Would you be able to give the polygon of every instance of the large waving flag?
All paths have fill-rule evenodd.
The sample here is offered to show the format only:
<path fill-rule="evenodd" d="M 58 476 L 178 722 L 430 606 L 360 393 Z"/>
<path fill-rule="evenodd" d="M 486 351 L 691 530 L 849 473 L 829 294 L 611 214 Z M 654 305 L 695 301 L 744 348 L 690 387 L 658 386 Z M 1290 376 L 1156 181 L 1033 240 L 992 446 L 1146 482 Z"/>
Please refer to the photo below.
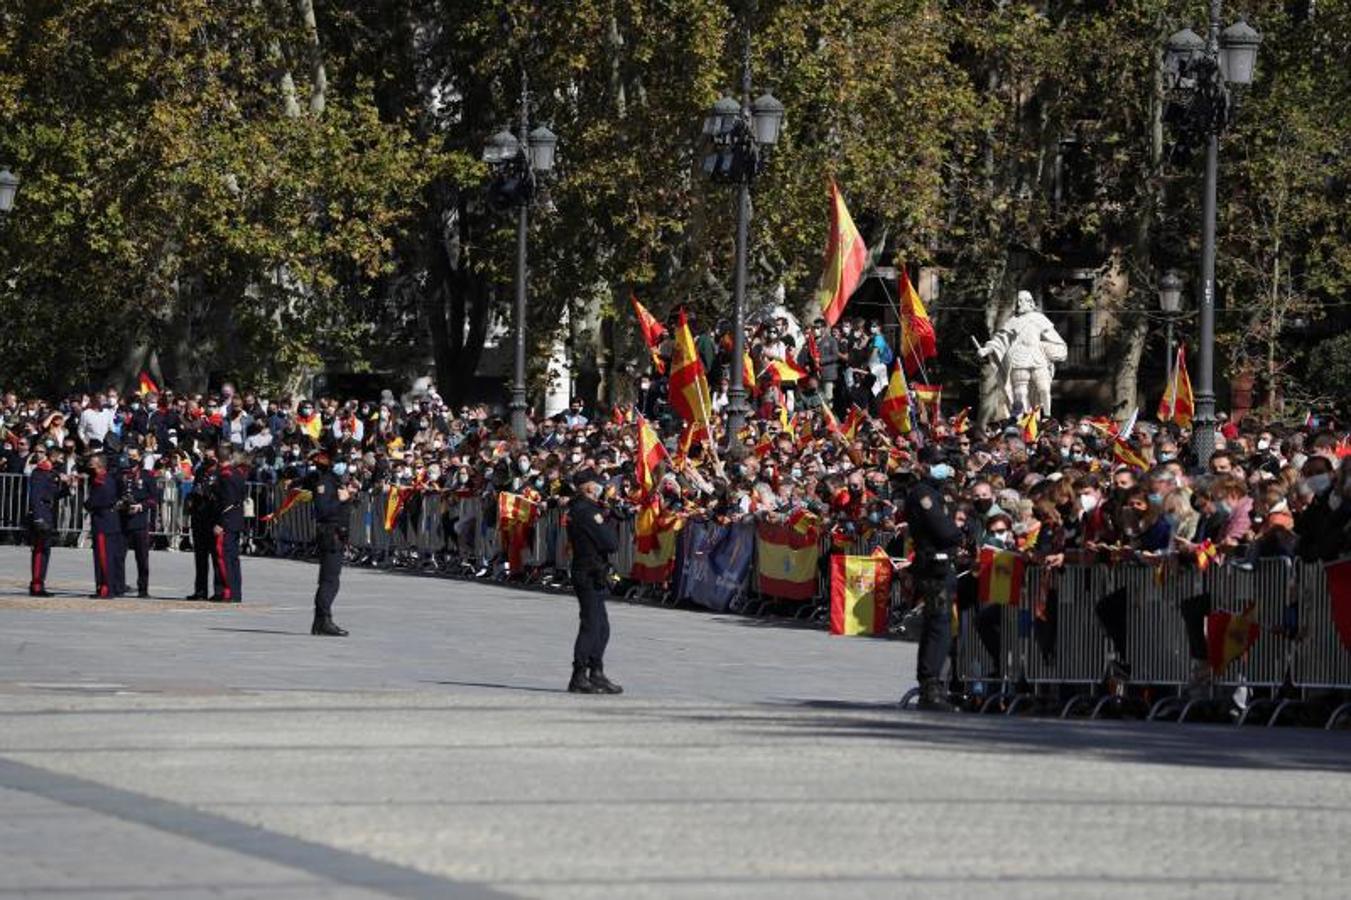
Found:
<path fill-rule="evenodd" d="M 837 635 L 883 635 L 887 629 L 893 566 L 885 553 L 879 548 L 870 556 L 856 556 L 834 555 L 831 560 L 831 588 L 830 633 Z"/>
<path fill-rule="evenodd" d="M 1158 406 L 1157 418 L 1161 421 L 1173 421 L 1183 427 L 1190 427 L 1194 414 L 1194 397 L 1186 366 L 1185 345 L 1178 348 L 1174 373 L 1171 381 L 1167 386 Z"/>
<path fill-rule="evenodd" d="M 302 488 L 289 488 L 281 503 L 275 511 L 260 517 L 260 521 L 267 522 L 282 517 L 297 504 L 312 501 L 312 492 Z"/>
<path fill-rule="evenodd" d="M 158 386 L 151 376 L 147 371 L 142 370 L 139 375 L 138 382 L 139 392 L 143 395 L 152 393 L 157 395 L 160 391 Z"/>
<path fill-rule="evenodd" d="M 799 380 L 806 377 L 808 373 L 790 359 L 771 359 L 766 366 L 766 370 L 769 374 L 773 383 L 778 384 L 785 382 L 795 383 Z"/>
<path fill-rule="evenodd" d="M 668 454 L 658 435 L 646 418 L 638 413 L 638 452 L 635 462 L 635 473 L 644 498 L 651 495 L 656 485 L 656 468 L 663 461 L 668 460 Z"/>
<path fill-rule="evenodd" d="M 907 383 L 901 366 L 897 363 L 892 369 L 887 389 L 879 406 L 879 414 L 893 434 L 902 435 L 910 433 L 912 426 L 910 415 L 910 403 Z"/>
<path fill-rule="evenodd" d="M 908 272 L 902 267 L 900 284 L 901 356 L 907 373 L 913 374 L 920 370 L 924 360 L 937 356 L 935 330 L 922 300 L 908 277 Z"/>
<path fill-rule="evenodd" d="M 669 381 L 671 405 L 686 422 L 698 423 L 708 428 L 710 422 L 711 399 L 706 375 L 692 336 L 684 309 L 680 314 L 675 340 L 675 347 Z"/>
<path fill-rule="evenodd" d="M 924 412 L 929 426 L 937 425 L 941 420 L 941 407 L 942 385 L 917 384 L 912 385 L 917 403 Z"/>
<path fill-rule="evenodd" d="M 664 364 L 659 353 L 660 343 L 668 331 L 647 309 L 637 298 L 635 294 L 631 294 L 631 300 L 638 322 L 639 330 L 649 351 L 656 369 L 658 373 L 664 373 Z"/>
<path fill-rule="evenodd" d="M 1112 448 L 1114 461 L 1118 464 L 1141 470 L 1147 470 L 1149 466 L 1148 462 L 1130 445 L 1123 438 L 1118 437 L 1113 440 Z"/>
<path fill-rule="evenodd" d="M 682 519 L 673 513 L 663 510 L 659 497 L 654 496 L 639 507 L 635 522 L 635 555 L 629 577 L 640 583 L 662 583 L 669 580 L 673 573 L 676 551 L 676 535 L 683 523 Z"/>
<path fill-rule="evenodd" d="M 852 219 L 837 185 L 832 179 L 830 186 L 831 192 L 831 221 L 823 271 L 816 294 L 822 309 L 822 316 L 829 326 L 833 326 L 840 318 L 848 301 L 860 283 L 868 261 L 868 248 Z"/>

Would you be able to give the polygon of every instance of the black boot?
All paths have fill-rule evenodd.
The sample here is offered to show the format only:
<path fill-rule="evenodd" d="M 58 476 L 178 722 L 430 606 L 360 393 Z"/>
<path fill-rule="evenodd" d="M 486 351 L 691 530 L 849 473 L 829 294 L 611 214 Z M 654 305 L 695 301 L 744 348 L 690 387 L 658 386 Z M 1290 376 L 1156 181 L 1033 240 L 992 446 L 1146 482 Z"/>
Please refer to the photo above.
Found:
<path fill-rule="evenodd" d="M 601 665 L 594 665 L 589 668 L 588 677 L 590 682 L 597 689 L 596 693 L 613 694 L 623 694 L 623 688 L 619 685 L 609 680 L 605 675 Z"/>
<path fill-rule="evenodd" d="M 572 677 L 567 688 L 568 692 L 573 693 L 596 694 L 601 690 L 588 678 L 586 666 L 574 665 Z"/>
<path fill-rule="evenodd" d="M 336 625 L 330 616 L 319 613 L 316 613 L 312 627 L 311 634 L 317 636 L 323 636 L 344 637 L 349 635 L 348 631 Z"/>
<path fill-rule="evenodd" d="M 49 598 L 54 596 L 53 592 L 48 591 L 44 588 L 30 588 L 29 595 L 33 597 Z"/>
<path fill-rule="evenodd" d="M 955 709 L 951 703 L 948 691 L 941 678 L 925 679 L 921 685 L 921 691 L 917 706 L 919 710 L 926 711 L 951 712 Z"/>

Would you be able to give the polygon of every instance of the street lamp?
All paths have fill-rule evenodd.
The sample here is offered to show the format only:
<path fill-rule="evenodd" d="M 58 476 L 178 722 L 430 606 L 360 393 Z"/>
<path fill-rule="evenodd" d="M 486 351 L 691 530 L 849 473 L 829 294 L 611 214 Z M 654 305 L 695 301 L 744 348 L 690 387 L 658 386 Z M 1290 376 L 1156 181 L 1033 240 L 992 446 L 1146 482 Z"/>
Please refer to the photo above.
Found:
<path fill-rule="evenodd" d="M 20 179 L 7 168 L 0 169 L 0 218 L 5 217 L 12 211 L 20 183 Z"/>
<path fill-rule="evenodd" d="M 527 268 L 529 208 L 536 198 L 539 184 L 554 168 L 557 138 L 548 128 L 541 126 L 530 131 L 528 77 L 523 71 L 522 76 L 518 130 L 516 134 L 505 128 L 488 139 L 482 153 L 482 159 L 490 168 L 493 177 L 489 189 L 489 203 L 496 210 L 517 212 L 517 263 L 514 312 L 514 363 L 510 405 L 512 431 L 519 441 L 527 438 L 526 365 L 526 322 Z"/>
<path fill-rule="evenodd" d="M 1166 385 L 1172 385 L 1174 376 L 1174 324 L 1181 307 L 1183 284 L 1181 279 L 1171 268 L 1160 279 L 1158 289 L 1159 304 L 1164 315 L 1166 326 Z"/>
<path fill-rule="evenodd" d="M 1221 32 L 1222 0 L 1210 0 L 1208 34 L 1205 40 L 1187 27 L 1169 37 L 1163 66 L 1171 96 L 1170 119 L 1184 142 L 1204 143 L 1206 155 L 1203 203 L 1202 246 L 1198 304 L 1200 327 L 1196 411 L 1193 433 L 1193 450 L 1199 466 L 1205 468 L 1215 448 L 1214 337 L 1214 276 L 1219 137 L 1231 121 L 1236 104 L 1229 88 L 1250 85 L 1261 35 L 1241 19 Z"/>
<path fill-rule="evenodd" d="M 785 119 L 785 106 L 768 92 L 751 102 L 750 36 L 748 25 L 744 40 L 741 100 L 726 95 L 715 102 L 705 117 L 703 129 L 710 151 L 703 159 L 702 171 L 714 182 L 734 184 L 737 188 L 737 217 L 734 294 L 733 341 L 728 397 L 727 455 L 733 459 L 743 457 L 747 449 L 740 438 L 749 412 L 744 384 L 743 364 L 745 356 L 745 305 L 751 185 L 765 169 L 773 148 L 778 142 Z"/>

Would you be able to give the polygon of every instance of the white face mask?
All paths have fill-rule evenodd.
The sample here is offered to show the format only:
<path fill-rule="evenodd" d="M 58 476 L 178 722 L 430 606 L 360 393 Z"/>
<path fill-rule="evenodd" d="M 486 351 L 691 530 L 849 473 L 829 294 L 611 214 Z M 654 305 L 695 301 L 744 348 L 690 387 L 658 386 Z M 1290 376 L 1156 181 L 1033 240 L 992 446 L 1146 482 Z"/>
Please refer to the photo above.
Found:
<path fill-rule="evenodd" d="M 1270 446 L 1270 441 L 1265 439 L 1260 439 L 1257 443 L 1257 449 L 1262 450 L 1267 450 Z"/>
<path fill-rule="evenodd" d="M 1308 478 L 1303 480 L 1303 487 L 1307 493 L 1315 496 L 1324 492 L 1330 488 L 1332 483 L 1331 476 L 1325 472 Z"/>
<path fill-rule="evenodd" d="M 1090 513 L 1098 506 L 1098 498 L 1090 494 L 1081 494 L 1079 498 L 1080 505 L 1085 513 Z"/>

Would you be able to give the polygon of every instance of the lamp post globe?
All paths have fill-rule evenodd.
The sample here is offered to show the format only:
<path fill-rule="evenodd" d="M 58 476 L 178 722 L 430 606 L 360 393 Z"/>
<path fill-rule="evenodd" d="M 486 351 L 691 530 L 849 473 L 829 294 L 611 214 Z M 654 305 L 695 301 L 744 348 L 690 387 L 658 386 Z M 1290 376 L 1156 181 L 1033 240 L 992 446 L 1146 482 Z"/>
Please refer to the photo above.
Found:
<path fill-rule="evenodd" d="M 1241 18 L 1220 33 L 1220 67 L 1226 82 L 1233 85 L 1245 86 L 1251 84 L 1259 46 L 1262 42 L 1262 35 Z"/>
<path fill-rule="evenodd" d="M 785 106 L 771 94 L 767 92 L 755 100 L 751 107 L 755 141 L 763 147 L 772 147 L 777 144 L 785 116 Z"/>

